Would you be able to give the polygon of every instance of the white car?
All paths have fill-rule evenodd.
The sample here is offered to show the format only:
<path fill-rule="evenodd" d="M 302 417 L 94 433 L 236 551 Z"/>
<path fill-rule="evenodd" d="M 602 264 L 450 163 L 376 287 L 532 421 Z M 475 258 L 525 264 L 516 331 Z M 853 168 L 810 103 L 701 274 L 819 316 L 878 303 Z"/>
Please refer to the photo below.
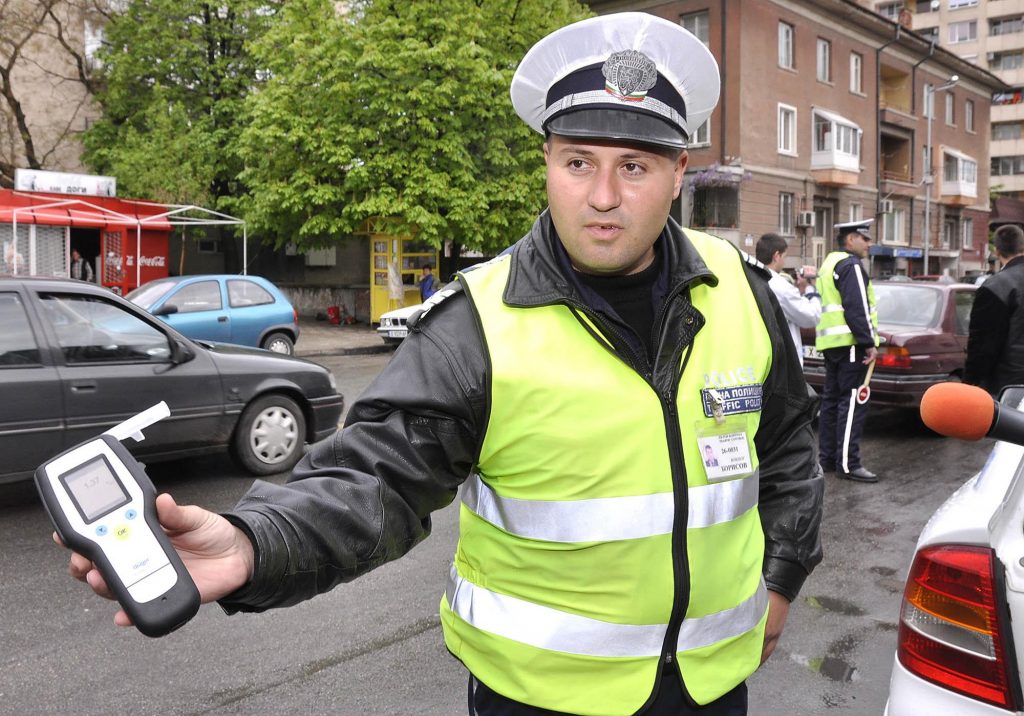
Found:
<path fill-rule="evenodd" d="M 906 586 L 900 620 L 897 652 L 886 710 L 887 716 L 942 714 L 950 716 L 988 716 L 1024 713 L 1020 665 L 1024 664 L 1024 448 L 1009 442 L 997 442 L 982 470 L 963 485 L 933 514 L 920 536 Z M 1009 388 L 1004 392 L 995 421 L 1023 423 L 1011 408 L 1021 405 L 1024 388 Z M 1009 438 L 1024 443 L 1024 429 Z M 967 418 L 949 417 L 966 422 Z"/>
<path fill-rule="evenodd" d="M 422 308 L 424 304 L 416 304 L 411 306 L 406 306 L 383 313 L 377 330 L 378 334 L 387 344 L 397 345 L 408 335 L 407 321 L 410 316 Z"/>

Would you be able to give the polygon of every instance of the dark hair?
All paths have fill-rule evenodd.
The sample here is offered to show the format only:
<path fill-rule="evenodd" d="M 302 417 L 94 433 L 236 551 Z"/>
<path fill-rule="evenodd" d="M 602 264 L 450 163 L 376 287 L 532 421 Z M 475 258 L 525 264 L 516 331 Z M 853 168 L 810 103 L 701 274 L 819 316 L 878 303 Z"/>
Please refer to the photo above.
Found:
<path fill-rule="evenodd" d="M 421 265 L 421 269 L 428 269 L 433 270 L 433 265 L 429 263 L 428 263 Z"/>
<path fill-rule="evenodd" d="M 766 233 L 760 237 L 755 248 L 755 253 L 757 260 L 766 265 L 770 263 L 777 252 L 785 252 L 788 247 L 787 241 L 782 237 L 775 233 Z"/>
<path fill-rule="evenodd" d="M 999 255 L 1005 257 L 1009 257 L 1024 253 L 1024 232 L 1019 225 L 1005 225 L 998 228 L 995 233 L 994 240 L 994 247 Z"/>

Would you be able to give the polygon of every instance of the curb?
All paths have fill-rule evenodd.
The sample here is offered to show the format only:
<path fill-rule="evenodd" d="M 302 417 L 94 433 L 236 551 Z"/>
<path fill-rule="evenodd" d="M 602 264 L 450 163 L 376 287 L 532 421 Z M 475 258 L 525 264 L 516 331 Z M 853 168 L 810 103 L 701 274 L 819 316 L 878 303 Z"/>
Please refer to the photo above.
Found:
<path fill-rule="evenodd" d="M 307 350 L 296 350 L 295 356 L 301 358 L 307 358 L 325 356 L 360 355 L 375 354 L 393 352 L 394 347 L 383 343 L 379 346 L 363 346 L 344 348 L 311 349 Z"/>

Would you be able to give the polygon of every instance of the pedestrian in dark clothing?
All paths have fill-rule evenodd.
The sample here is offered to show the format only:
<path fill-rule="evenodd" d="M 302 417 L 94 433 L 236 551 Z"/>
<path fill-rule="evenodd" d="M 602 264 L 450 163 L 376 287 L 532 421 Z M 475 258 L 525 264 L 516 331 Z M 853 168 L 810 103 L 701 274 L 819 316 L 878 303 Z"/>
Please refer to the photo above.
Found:
<path fill-rule="evenodd" d="M 1024 231 L 1018 225 L 1005 225 L 996 230 L 994 241 L 995 251 L 1003 267 L 997 274 L 986 279 L 976 292 L 970 316 L 970 328 L 964 378 L 966 382 L 983 387 L 994 395 L 1010 384 L 1024 384 L 1024 265 Z"/>
<path fill-rule="evenodd" d="M 421 301 L 425 301 L 436 293 L 435 282 L 435 278 L 432 273 L 432 264 L 427 264 L 422 267 L 422 274 L 418 284 L 421 297 Z"/>

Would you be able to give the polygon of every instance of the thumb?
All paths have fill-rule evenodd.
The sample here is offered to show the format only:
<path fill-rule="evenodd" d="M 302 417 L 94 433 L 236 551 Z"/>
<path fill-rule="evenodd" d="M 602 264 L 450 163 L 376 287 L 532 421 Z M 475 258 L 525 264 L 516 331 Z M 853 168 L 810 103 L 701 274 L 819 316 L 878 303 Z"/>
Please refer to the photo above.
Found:
<path fill-rule="evenodd" d="M 201 508 L 193 505 L 179 506 L 170 494 L 162 493 L 156 499 L 156 507 L 159 521 L 166 530 L 172 533 L 180 533 L 192 531 L 201 527 L 209 513 Z"/>

